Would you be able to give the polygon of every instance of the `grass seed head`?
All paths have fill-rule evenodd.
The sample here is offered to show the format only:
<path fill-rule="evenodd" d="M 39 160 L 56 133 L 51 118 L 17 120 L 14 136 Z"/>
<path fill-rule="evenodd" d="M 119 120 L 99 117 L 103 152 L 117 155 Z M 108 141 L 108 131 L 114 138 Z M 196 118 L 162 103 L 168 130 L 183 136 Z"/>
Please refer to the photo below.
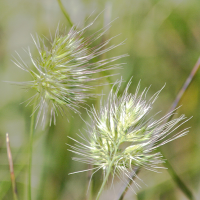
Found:
<path fill-rule="evenodd" d="M 187 128 L 173 136 L 167 137 L 180 126 L 187 121 L 186 117 L 183 115 L 168 121 L 169 117 L 173 115 L 175 111 L 171 112 L 157 120 L 150 116 L 149 112 L 153 109 L 153 105 L 161 90 L 156 93 L 148 100 L 147 100 L 146 96 L 148 89 L 145 89 L 139 96 L 139 83 L 135 93 L 136 94 L 129 94 L 128 91 L 130 81 L 121 97 L 117 95 L 121 84 L 120 80 L 116 92 L 111 91 L 107 101 L 103 107 L 102 105 L 99 112 L 97 112 L 94 107 L 89 113 L 92 123 L 88 127 L 88 140 L 86 137 L 80 136 L 86 143 L 81 143 L 76 140 L 73 140 L 76 142 L 74 146 L 70 146 L 70 150 L 79 156 L 74 158 L 75 160 L 93 165 L 98 169 L 102 169 L 106 173 L 109 168 L 114 176 L 118 176 L 120 178 L 126 177 L 131 178 L 134 169 L 143 168 L 153 171 L 156 171 L 164 161 L 160 152 L 153 151 L 162 145 L 163 145 L 186 134 L 188 130 Z"/>
<path fill-rule="evenodd" d="M 44 40 L 38 37 L 32 37 L 39 54 L 38 58 L 34 58 L 29 48 L 28 53 L 30 57 L 34 70 L 24 62 L 18 53 L 19 58 L 14 60 L 14 63 L 20 68 L 30 73 L 32 77 L 32 81 L 20 83 L 23 85 L 36 91 L 35 95 L 30 100 L 36 101 L 36 107 L 35 111 L 38 110 L 36 126 L 40 120 L 42 126 L 50 117 L 50 125 L 53 119 L 55 124 L 57 112 L 63 113 L 66 107 L 69 108 L 75 112 L 79 112 L 78 110 L 79 106 L 86 102 L 87 99 L 96 95 L 91 92 L 97 84 L 95 81 L 105 77 L 97 75 L 95 79 L 94 75 L 100 72 L 118 68 L 120 64 L 112 63 L 125 55 L 117 56 L 102 60 L 101 55 L 122 44 L 108 46 L 112 38 L 102 42 L 99 46 L 91 47 L 96 40 L 103 37 L 106 31 L 102 29 L 93 34 L 88 37 L 84 37 L 85 29 L 79 31 L 73 27 L 71 29 L 67 34 L 59 34 L 59 26 L 53 39 L 49 40 Z M 91 23 L 87 28 L 91 26 L 94 23 Z M 92 82 L 93 86 L 87 83 Z"/>

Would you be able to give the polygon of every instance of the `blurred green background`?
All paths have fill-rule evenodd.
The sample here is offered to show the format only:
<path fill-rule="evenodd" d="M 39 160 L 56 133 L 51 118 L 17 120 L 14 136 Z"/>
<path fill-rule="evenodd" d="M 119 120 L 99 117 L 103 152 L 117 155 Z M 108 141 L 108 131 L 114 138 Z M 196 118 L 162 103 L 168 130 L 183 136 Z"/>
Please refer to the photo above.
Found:
<path fill-rule="evenodd" d="M 70 16 L 73 23 L 83 28 L 101 12 L 94 25 L 88 29 L 85 36 L 95 32 L 111 21 L 115 20 L 105 37 L 109 38 L 118 35 L 111 43 L 117 44 L 125 40 L 125 45 L 120 46 L 105 54 L 104 58 L 129 53 L 128 57 L 122 59 L 118 62 L 126 63 L 123 70 L 117 70 L 108 73 L 119 73 L 112 78 L 113 82 L 123 76 L 124 86 L 133 75 L 132 84 L 129 91 L 134 93 L 139 80 L 141 80 L 141 91 L 146 87 L 152 85 L 148 93 L 149 98 L 166 83 L 165 87 L 154 105 L 154 112 L 162 111 L 160 116 L 164 115 L 170 107 L 182 85 L 190 73 L 200 54 L 200 0 L 194 0 L 104 0 L 62 0 L 63 4 Z M 11 60 L 16 51 L 21 55 L 25 62 L 30 63 L 29 56 L 24 52 L 23 48 L 31 47 L 33 55 L 37 52 L 30 34 L 37 34 L 49 38 L 50 33 L 54 34 L 59 23 L 69 31 L 70 27 L 62 12 L 56 0 L 0 0 L 0 112 L 0 199 L 7 200 L 12 199 L 12 193 L 6 148 L 5 137 L 7 131 L 10 136 L 11 149 L 13 156 L 19 199 L 27 200 L 27 174 L 30 116 L 33 108 L 21 103 L 32 95 L 16 85 L 3 82 L 4 81 L 27 81 L 31 78 L 28 74 L 15 66 Z M 88 166 L 71 160 L 73 153 L 69 152 L 66 143 L 74 144 L 67 136 L 78 138 L 76 134 L 86 126 L 79 116 L 69 111 L 68 119 L 58 116 L 56 125 L 44 130 L 38 128 L 35 132 L 35 138 L 33 164 L 32 191 L 34 200 L 79 200 L 86 199 L 86 193 L 88 182 L 88 172 L 68 176 L 68 173 L 89 168 Z M 194 117 L 180 128 L 191 127 L 188 135 L 166 145 L 162 149 L 165 155 L 179 176 L 192 191 L 196 199 L 200 199 L 200 111 L 199 93 L 200 83 L 200 72 L 198 72 L 179 105 L 183 106 L 178 110 L 178 114 L 185 113 L 187 117 Z M 143 170 L 138 174 L 144 183 L 138 180 L 141 189 L 136 190 L 137 196 L 130 190 L 124 199 L 129 200 L 137 199 L 142 200 L 183 200 L 187 199 L 174 182 L 169 174 L 168 170 L 160 170 L 160 174 Z M 114 189 L 108 186 L 102 195 L 101 199 L 117 199 L 124 188 L 124 184 L 116 180 L 114 184 Z M 94 177 L 92 185 L 94 194 L 98 189 L 102 180 L 101 172 Z M 111 86 L 106 86 L 101 88 L 97 88 L 95 92 L 104 93 L 106 98 Z M 98 110 L 99 104 L 99 99 L 88 101 L 89 106 L 93 104 Z M 83 119 L 89 121 L 88 115 L 81 109 Z"/>

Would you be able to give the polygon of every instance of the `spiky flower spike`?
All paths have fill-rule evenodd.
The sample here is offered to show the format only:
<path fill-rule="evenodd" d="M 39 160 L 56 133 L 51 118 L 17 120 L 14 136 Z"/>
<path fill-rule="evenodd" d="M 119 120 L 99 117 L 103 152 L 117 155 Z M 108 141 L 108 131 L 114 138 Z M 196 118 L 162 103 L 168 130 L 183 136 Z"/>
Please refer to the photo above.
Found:
<path fill-rule="evenodd" d="M 33 79 L 34 80 L 20 84 L 28 86 L 26 87 L 36 89 L 36 93 L 30 100 L 35 99 L 37 105 L 35 110 L 38 110 L 37 120 L 36 125 L 40 120 L 43 125 L 50 114 L 50 125 L 53 118 L 55 124 L 55 118 L 58 110 L 62 113 L 66 106 L 67 107 L 76 112 L 78 112 L 77 108 L 79 107 L 80 103 L 84 103 L 86 99 L 95 95 L 90 93 L 90 90 L 95 89 L 95 81 L 92 86 L 87 83 L 105 77 L 94 78 L 94 74 L 104 71 L 114 69 L 121 66 L 118 64 L 109 64 L 120 58 L 126 56 L 126 55 L 117 56 L 102 60 L 100 56 L 106 52 L 122 44 L 122 43 L 115 45 L 107 46 L 110 42 L 112 38 L 105 41 L 98 46 L 91 48 L 91 44 L 96 40 L 102 37 L 109 27 L 109 24 L 106 29 L 101 29 L 94 34 L 87 38 L 83 36 L 85 29 L 91 26 L 95 22 L 93 22 L 79 32 L 74 26 L 67 34 L 60 34 L 58 28 L 55 35 L 54 39 L 44 41 L 36 35 L 36 38 L 32 37 L 39 53 L 39 57 L 35 59 L 28 48 L 28 51 L 31 61 L 35 69 L 33 70 L 26 64 L 18 54 L 19 58 L 14 60 L 14 63 L 20 68 L 30 73 Z M 48 42 L 48 45 L 44 44 Z"/>
<path fill-rule="evenodd" d="M 153 117 L 149 117 L 149 113 L 152 109 L 152 107 L 161 90 L 156 93 L 148 100 L 146 100 L 146 94 L 149 89 L 146 89 L 138 96 L 139 88 L 139 83 L 135 93 L 136 94 L 129 94 L 128 89 L 131 82 L 129 82 L 122 96 L 118 97 L 118 92 L 121 84 L 120 80 L 116 92 L 111 91 L 105 106 L 101 106 L 99 113 L 93 108 L 89 114 L 92 121 L 91 125 L 88 124 L 88 129 L 89 139 L 83 136 L 79 136 L 86 142 L 82 143 L 70 138 L 76 142 L 75 146 L 71 146 L 69 150 L 80 156 L 74 158 L 74 160 L 94 165 L 96 170 L 102 169 L 104 173 L 104 181 L 100 190 L 102 189 L 110 173 L 122 179 L 125 176 L 131 179 L 132 174 L 134 169 L 143 167 L 148 170 L 156 171 L 157 168 L 160 168 L 159 164 L 164 163 L 161 153 L 153 151 L 157 148 L 184 135 L 189 131 L 186 129 L 169 138 L 168 136 L 180 126 L 187 121 L 186 117 L 182 115 L 178 118 L 166 122 L 170 116 L 174 115 L 174 111 L 164 116 L 160 119 L 154 121 Z M 99 192 L 97 199 L 98 199 L 101 192 Z M 135 184 L 137 187 L 137 183 L 133 181 Z"/>

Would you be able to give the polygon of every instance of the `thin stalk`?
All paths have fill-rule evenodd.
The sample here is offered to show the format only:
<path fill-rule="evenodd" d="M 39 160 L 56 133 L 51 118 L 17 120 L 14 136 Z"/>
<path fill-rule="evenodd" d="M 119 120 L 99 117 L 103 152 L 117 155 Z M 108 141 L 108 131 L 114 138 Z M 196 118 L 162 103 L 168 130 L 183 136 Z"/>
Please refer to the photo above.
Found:
<path fill-rule="evenodd" d="M 194 197 L 192 193 L 188 187 L 187 186 L 176 173 L 172 166 L 171 165 L 167 160 L 166 158 L 164 166 L 165 165 L 168 169 L 168 171 L 175 182 L 181 190 L 185 195 L 186 196 L 187 196 L 189 200 L 194 200 Z M 164 159 L 165 159 L 164 155 L 163 158 Z M 163 153 L 162 154 L 163 156 Z"/>
<path fill-rule="evenodd" d="M 93 171 L 94 170 L 89 170 L 87 174 L 88 184 L 86 185 L 89 185 L 87 189 L 85 200 L 92 200 L 93 187 L 93 183 L 91 178 Z M 88 169 L 92 169 L 93 165 L 89 164 L 88 167 Z"/>
<path fill-rule="evenodd" d="M 188 87 L 192 81 L 198 70 L 200 66 L 200 57 L 199 57 L 190 74 L 183 85 L 176 97 L 176 98 L 173 103 L 169 111 L 170 112 L 174 110 L 177 106 L 184 94 Z M 169 121 L 173 116 L 173 115 L 167 120 Z"/>
<path fill-rule="evenodd" d="M 98 200 L 99 199 L 105 185 L 107 181 L 111 171 L 113 164 L 115 160 L 115 158 L 114 160 L 118 147 L 118 145 L 115 149 L 115 151 L 113 155 L 113 160 L 111 161 L 105 176 L 103 182 L 99 191 L 97 195 L 96 200 Z"/>
<path fill-rule="evenodd" d="M 112 161 L 106 173 L 106 177 L 105 175 L 103 182 L 99 191 L 97 195 L 96 200 L 98 200 L 100 196 L 107 181 L 110 174 L 113 162 Z"/>
<path fill-rule="evenodd" d="M 27 166 L 27 161 L 24 161 L 23 159 L 19 162 L 22 163 L 22 164 L 17 167 L 17 171 L 15 171 L 15 179 L 17 178 L 22 171 L 26 170 L 28 165 Z M 10 184 L 6 184 L 6 187 L 4 184 L 4 190 L 0 192 L 0 199 L 2 199 L 6 198 L 6 194 L 8 193 L 10 186 Z M 25 147 L 21 147 L 18 152 L 17 151 L 16 157 L 19 155 L 21 155 L 21 152 L 28 152 L 30 147 L 29 148 L 29 143 L 27 143 Z M 38 137 L 34 136 L 34 141 L 36 141 L 42 137 L 40 136 L 44 135 L 41 133 L 37 135 L 37 136 Z M 4 183 L 3 180 L 0 184 L 0 189 Z"/>
<path fill-rule="evenodd" d="M 31 200 L 31 178 L 32 172 L 31 174 L 32 170 L 32 157 L 33 151 L 32 153 L 33 143 L 33 138 L 34 126 L 35 110 L 35 104 L 34 102 L 33 110 L 31 118 L 30 133 L 30 137 L 29 152 L 29 159 L 28 174 L 28 199 Z"/>
<path fill-rule="evenodd" d="M 9 137 L 8 133 L 6 133 L 6 137 L 7 151 L 8 158 L 10 171 L 11 180 L 12 184 L 13 196 L 14 200 L 18 200 L 17 191 L 16 183 L 15 181 L 15 177 L 13 163 L 11 151 L 10 146 Z"/>
<path fill-rule="evenodd" d="M 134 181 L 135 175 L 136 174 L 140 173 L 139 172 L 139 168 L 138 168 L 136 169 L 135 169 L 133 174 L 130 180 L 129 181 L 129 182 L 126 186 L 119 199 L 119 200 L 123 200 L 123 199 L 127 192 L 129 188 L 132 183 L 133 179 Z"/>
<path fill-rule="evenodd" d="M 62 0 L 57 0 L 61 10 L 65 16 L 67 20 L 71 27 L 73 26 L 73 24 L 71 20 L 69 15 L 65 9 L 61 1 Z"/>
<path fill-rule="evenodd" d="M 189 86 L 197 72 L 200 66 L 200 57 L 199 57 L 192 70 L 190 74 L 184 83 L 182 87 L 177 95 L 175 100 L 170 108 L 169 112 L 173 111 L 177 106 L 180 101 L 185 93 L 185 92 Z M 170 173 L 173 179 L 182 192 L 191 200 L 195 199 L 191 191 L 190 190 L 180 178 L 176 173 L 175 171 L 167 159 L 165 159 L 165 164 L 169 170 Z M 132 181 L 133 180 L 130 180 L 122 194 L 119 199 L 119 200 L 123 200 L 123 199 L 125 195 L 124 193 L 126 193 L 128 189 L 128 186 L 131 185 Z M 167 119 L 166 122 L 170 121 L 174 114 L 170 116 L 171 117 Z M 162 153 L 163 157 L 164 159 L 164 155 Z"/>

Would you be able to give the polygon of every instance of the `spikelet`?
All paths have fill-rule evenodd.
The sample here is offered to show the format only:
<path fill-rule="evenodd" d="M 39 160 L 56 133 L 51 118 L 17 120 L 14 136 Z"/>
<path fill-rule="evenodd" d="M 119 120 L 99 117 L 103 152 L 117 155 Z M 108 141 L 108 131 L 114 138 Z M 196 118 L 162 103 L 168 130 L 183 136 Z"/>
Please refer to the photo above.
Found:
<path fill-rule="evenodd" d="M 154 103 L 162 89 L 156 93 L 148 100 L 146 100 L 146 94 L 149 89 L 145 89 L 139 96 L 139 89 L 140 85 L 138 84 L 135 94 L 129 94 L 128 91 L 131 81 L 128 84 L 122 96 L 118 97 L 118 92 L 121 84 L 121 80 L 118 84 L 117 91 L 114 93 L 112 89 L 105 105 L 101 105 L 99 113 L 96 111 L 94 107 L 88 113 L 91 119 L 91 124 L 88 124 L 87 136 L 79 135 L 83 140 L 83 143 L 69 137 L 76 142 L 74 146 L 68 145 L 71 146 L 69 150 L 79 156 L 72 159 L 93 165 L 96 171 L 102 169 L 105 175 L 110 170 L 114 177 L 116 176 L 124 180 L 125 176 L 132 180 L 133 173 L 135 169 L 142 168 L 153 171 L 157 171 L 157 168 L 161 168 L 161 165 L 164 161 L 160 152 L 155 152 L 155 149 L 184 135 L 188 132 L 187 128 L 172 136 L 168 136 L 171 134 L 179 127 L 188 120 L 184 115 L 169 121 L 166 121 L 174 114 L 175 110 L 157 120 L 153 119 L 149 113 L 152 109 Z M 133 180 L 136 186 L 138 186 L 136 182 Z"/>
<path fill-rule="evenodd" d="M 94 47 L 91 47 L 95 40 L 103 37 L 110 25 L 108 25 L 106 29 L 102 29 L 87 38 L 83 36 L 86 28 L 90 27 L 94 22 L 93 22 L 83 29 L 79 31 L 74 27 L 66 34 L 59 34 L 59 26 L 53 39 L 44 41 L 36 35 L 35 39 L 32 35 L 32 37 L 39 54 L 39 58 L 34 58 L 29 48 L 28 51 L 34 69 L 27 65 L 22 59 L 19 54 L 17 54 L 19 58 L 14 60 L 15 65 L 31 74 L 32 78 L 32 81 L 19 83 L 29 89 L 34 89 L 36 92 L 34 96 L 30 98 L 30 101 L 36 102 L 36 106 L 35 111 L 38 110 L 36 125 L 40 122 L 44 126 L 49 119 L 50 123 L 50 126 L 52 121 L 56 122 L 56 116 L 59 111 L 62 115 L 67 107 L 75 112 L 79 112 L 78 110 L 79 106 L 86 102 L 87 99 L 96 95 L 91 92 L 97 85 L 96 79 L 106 78 L 105 76 L 96 78 L 95 79 L 94 74 L 104 71 L 115 69 L 120 67 L 122 65 L 113 63 L 115 61 L 122 57 L 126 56 L 128 55 L 122 55 L 105 59 L 101 59 L 101 55 L 108 51 L 109 51 L 118 46 L 123 44 L 123 42 L 119 44 L 108 46 L 112 38 L 105 41 L 98 46 Z M 92 81 L 92 86 L 87 83 Z"/>

